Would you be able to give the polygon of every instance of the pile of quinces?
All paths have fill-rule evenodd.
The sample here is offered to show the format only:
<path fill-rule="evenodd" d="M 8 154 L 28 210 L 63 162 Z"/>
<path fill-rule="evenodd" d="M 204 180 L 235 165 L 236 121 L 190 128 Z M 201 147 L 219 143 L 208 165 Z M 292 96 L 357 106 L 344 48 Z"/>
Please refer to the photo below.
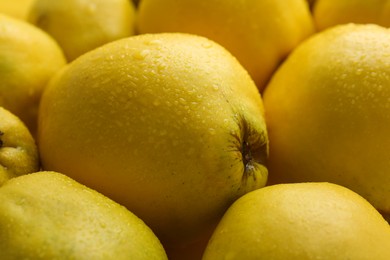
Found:
<path fill-rule="evenodd" d="M 384 0 L 240 0 L 139 0 L 15 0 L 0 2 L 0 259 L 363 259 L 390 260 L 390 116 L 390 0 Z"/>

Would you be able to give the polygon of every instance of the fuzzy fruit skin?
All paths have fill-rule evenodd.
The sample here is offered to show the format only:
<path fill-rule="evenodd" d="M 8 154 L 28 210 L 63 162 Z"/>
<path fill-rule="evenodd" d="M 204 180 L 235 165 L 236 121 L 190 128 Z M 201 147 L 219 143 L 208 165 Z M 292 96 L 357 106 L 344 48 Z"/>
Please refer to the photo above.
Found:
<path fill-rule="evenodd" d="M 27 127 L 18 117 L 2 107 L 0 107 L 0 186 L 10 179 L 22 175 L 38 171 L 40 167 L 38 149 L 35 141 Z"/>
<path fill-rule="evenodd" d="M 53 79 L 42 99 L 39 121 L 39 147 L 44 168 L 62 172 L 114 199 L 145 220 L 164 242 L 173 244 L 193 239 L 216 222 L 231 202 L 248 191 L 264 186 L 267 179 L 267 170 L 264 165 L 268 152 L 268 140 L 261 97 L 255 85 L 247 73 L 232 55 L 219 45 L 205 38 L 186 34 L 173 33 L 140 35 L 110 43 L 77 59 Z"/>
<path fill-rule="evenodd" d="M 113 259 L 166 260 L 167 256 L 159 240 L 144 222 L 124 207 L 116 203 L 108 198 L 60 173 L 54 172 L 37 172 L 14 178 L 0 188 L 0 259 L 78 259 L 82 260 L 95 259 Z"/>
<path fill-rule="evenodd" d="M 260 1 L 246 0 L 209 0 L 205 1 L 193 0 L 184 0 L 180 1 L 174 0 L 141 0 L 138 9 L 137 30 L 141 33 L 176 32 L 190 33 L 204 36 L 219 43 L 230 51 L 240 62 L 244 66 L 256 83 L 261 92 L 265 85 L 278 65 L 288 54 L 294 48 L 303 40 L 315 32 L 314 23 L 306 0 L 264 0 Z"/>
<path fill-rule="evenodd" d="M 304 43 L 294 51 L 276 73 L 263 94 L 270 140 L 270 154 L 269 161 L 270 179 L 271 183 L 317 181 L 327 181 L 343 185 L 355 191 L 367 199 L 379 210 L 384 213 L 390 214 L 390 153 L 390 140 L 388 136 L 390 129 L 390 44 L 390 30 L 376 25 L 358 25 L 351 24 L 337 26 L 320 33 Z"/>
<path fill-rule="evenodd" d="M 384 260 L 389 259 L 390 253 L 388 249 L 390 245 L 390 227 L 374 207 L 363 198 L 354 192 L 344 187 L 329 183 L 296 183 L 294 184 L 282 184 L 270 186 L 250 192 L 238 199 L 226 212 L 214 232 L 203 256 L 203 260 L 236 259 L 267 259 L 282 260 L 286 259 L 297 260 L 324 259 L 357 259 L 361 260 L 376 259 Z"/>

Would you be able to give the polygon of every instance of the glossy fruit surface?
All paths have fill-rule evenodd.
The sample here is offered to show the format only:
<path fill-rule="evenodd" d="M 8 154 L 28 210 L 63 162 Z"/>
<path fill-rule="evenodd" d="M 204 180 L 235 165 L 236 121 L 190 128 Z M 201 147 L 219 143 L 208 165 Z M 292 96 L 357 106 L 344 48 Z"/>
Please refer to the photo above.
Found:
<path fill-rule="evenodd" d="M 385 213 L 390 213 L 390 154 L 386 151 L 390 150 L 390 140 L 388 136 L 390 129 L 390 30 L 376 25 L 350 25 L 337 26 L 317 34 L 297 48 L 275 74 L 264 94 L 264 101 L 270 140 L 270 149 L 269 166 L 271 183 L 285 182 L 328 181 L 348 187 L 366 198 L 379 210 Z"/>
<path fill-rule="evenodd" d="M 237 200 L 227 211 L 215 231 L 206 249 L 203 260 L 228 259 L 290 259 L 294 260 L 311 259 L 379 259 L 384 260 L 390 257 L 389 247 L 390 243 L 390 226 L 375 209 L 363 198 L 350 190 L 338 185 L 327 183 L 296 183 L 270 186 L 248 193 Z"/>
<path fill-rule="evenodd" d="M 143 221 L 123 207 L 97 192 L 78 183 L 62 174 L 54 172 L 37 172 L 15 178 L 9 181 L 0 188 L 0 259 L 7 259 L 146 259 L 167 259 L 163 248 L 158 239 Z"/>
<path fill-rule="evenodd" d="M 264 165 L 268 152 L 268 142 L 261 96 L 248 74 L 231 54 L 217 44 L 205 38 L 188 34 L 173 33 L 140 35 L 110 43 L 77 59 L 53 79 L 42 99 L 39 122 L 39 140 L 43 168 L 62 172 L 116 200 L 145 220 L 164 241 L 178 243 L 194 237 L 205 230 L 216 221 L 231 202 L 248 191 L 264 186 L 267 179 L 267 170 Z"/>

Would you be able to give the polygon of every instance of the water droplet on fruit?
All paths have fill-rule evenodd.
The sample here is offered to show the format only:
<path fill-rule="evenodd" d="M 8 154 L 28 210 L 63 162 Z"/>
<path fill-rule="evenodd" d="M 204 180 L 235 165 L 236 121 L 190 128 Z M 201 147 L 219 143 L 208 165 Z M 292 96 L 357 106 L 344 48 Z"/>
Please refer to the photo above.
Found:
<path fill-rule="evenodd" d="M 359 68 L 356 70 L 356 75 L 361 75 L 363 71 L 363 69 Z"/>
<path fill-rule="evenodd" d="M 134 58 L 140 60 L 144 60 L 146 57 L 150 52 L 150 51 L 146 49 L 141 51 L 136 51 L 133 55 Z"/>
<path fill-rule="evenodd" d="M 145 44 L 150 45 L 161 45 L 162 41 L 161 43 L 161 40 L 155 39 L 157 40 L 153 40 L 145 42 Z"/>
<path fill-rule="evenodd" d="M 201 44 L 202 47 L 207 49 L 212 47 L 212 44 L 210 42 L 206 42 Z"/>
<path fill-rule="evenodd" d="M 216 130 L 213 128 L 209 128 L 208 130 L 211 135 L 215 135 L 216 134 Z"/>
<path fill-rule="evenodd" d="M 166 69 L 166 67 L 167 67 L 165 63 L 159 63 L 157 66 L 158 70 L 160 71 Z"/>
<path fill-rule="evenodd" d="M 185 105 L 187 104 L 187 102 L 184 98 L 180 97 L 179 100 L 180 104 Z"/>
<path fill-rule="evenodd" d="M 106 227 L 106 223 L 102 222 L 101 221 L 100 226 L 101 228 L 105 229 Z"/>

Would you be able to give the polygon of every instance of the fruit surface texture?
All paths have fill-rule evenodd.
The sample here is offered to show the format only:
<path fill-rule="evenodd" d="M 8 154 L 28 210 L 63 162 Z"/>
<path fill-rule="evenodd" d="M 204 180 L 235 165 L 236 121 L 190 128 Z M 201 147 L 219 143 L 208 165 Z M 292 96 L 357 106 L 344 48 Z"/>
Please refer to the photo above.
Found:
<path fill-rule="evenodd" d="M 125 208 L 95 191 L 82 185 L 62 174 L 55 172 L 37 172 L 15 178 L 9 181 L 0 188 L 0 259 L 7 259 L 146 259 L 167 259 L 163 247 L 157 238 L 145 223 Z"/>
<path fill-rule="evenodd" d="M 269 166 L 271 182 L 329 181 L 343 185 L 355 191 L 367 199 L 379 210 L 385 213 L 390 213 L 390 154 L 386 151 L 390 149 L 389 133 L 390 129 L 390 30 L 376 25 L 359 25 L 349 24 L 336 26 L 318 34 L 298 47 L 274 75 L 264 94 L 264 100 L 270 139 L 270 149 Z"/>
<path fill-rule="evenodd" d="M 25 124 L 16 116 L 2 107 L 0 107 L 0 186 L 8 180 L 14 177 L 38 171 L 40 166 L 37 146 L 35 141 Z"/>
<path fill-rule="evenodd" d="M 39 121 L 39 146 L 44 169 L 60 171 L 118 201 L 144 220 L 159 236 L 162 240 L 177 243 L 193 237 L 214 223 L 235 199 L 248 191 L 264 186 L 267 179 L 267 170 L 265 163 L 268 153 L 268 138 L 265 123 L 262 99 L 254 83 L 248 74 L 233 56 L 218 44 L 203 37 L 177 33 L 139 35 L 108 44 L 77 59 L 52 80 L 42 99 Z"/>
<path fill-rule="evenodd" d="M 203 260 L 234 259 L 273 259 L 278 260 L 289 259 L 293 260 L 320 259 L 333 259 L 337 260 L 348 259 L 379 259 L 384 260 L 389 259 L 390 253 L 388 249 L 390 245 L 390 227 L 374 207 L 363 198 L 354 192 L 341 186 L 328 183 L 297 183 L 293 184 L 282 184 L 270 186 L 248 193 L 237 200 L 227 211 L 215 231 L 206 249 Z"/>

